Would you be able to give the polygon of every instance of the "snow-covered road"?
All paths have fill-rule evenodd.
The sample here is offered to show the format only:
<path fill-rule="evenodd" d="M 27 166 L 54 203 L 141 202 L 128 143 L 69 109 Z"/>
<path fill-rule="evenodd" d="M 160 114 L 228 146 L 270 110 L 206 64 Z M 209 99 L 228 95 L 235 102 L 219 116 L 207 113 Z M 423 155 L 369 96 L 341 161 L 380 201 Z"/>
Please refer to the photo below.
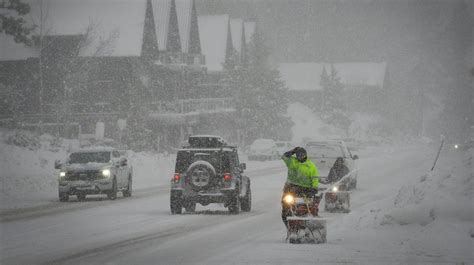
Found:
<path fill-rule="evenodd" d="M 455 228 L 445 226 L 445 222 L 432 222 L 428 224 L 413 222 L 398 224 L 396 215 L 383 209 L 397 198 L 404 186 L 414 183 L 430 169 L 435 155 L 435 147 L 416 146 L 400 148 L 374 148 L 360 151 L 358 188 L 351 196 L 351 214 L 336 214 L 320 213 L 328 218 L 328 243 L 320 245 L 291 245 L 284 242 L 286 232 L 280 217 L 280 194 L 286 175 L 285 169 L 275 170 L 275 163 L 262 163 L 260 170 L 249 170 L 247 174 L 252 178 L 253 203 L 251 212 L 232 216 L 220 205 L 198 206 L 196 214 L 171 215 L 169 209 L 169 190 L 167 186 L 138 190 L 132 198 L 120 198 L 114 201 L 92 199 L 82 203 L 51 204 L 31 214 L 19 212 L 2 217 L 0 257 L 0 264 L 316 264 L 352 263 L 359 264 L 396 264 L 425 263 L 452 264 L 459 262 L 473 263 L 473 237 L 468 235 L 473 219 L 468 213 L 466 218 L 456 219 Z M 451 231 L 451 238 L 442 233 L 428 237 L 431 229 L 445 228 Z"/>

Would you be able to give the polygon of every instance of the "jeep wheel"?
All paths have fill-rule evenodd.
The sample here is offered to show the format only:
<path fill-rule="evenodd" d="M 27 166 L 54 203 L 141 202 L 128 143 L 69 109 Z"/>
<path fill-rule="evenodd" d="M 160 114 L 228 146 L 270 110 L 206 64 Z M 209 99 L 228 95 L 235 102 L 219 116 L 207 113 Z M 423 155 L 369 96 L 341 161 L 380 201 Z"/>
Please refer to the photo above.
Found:
<path fill-rule="evenodd" d="M 240 211 L 240 201 L 239 194 L 237 191 L 230 199 L 230 200 L 229 204 L 228 209 L 231 214 L 238 214 Z"/>
<path fill-rule="evenodd" d="M 251 209 L 251 193 L 250 182 L 249 184 L 246 193 L 245 197 L 242 198 L 241 203 L 241 210 L 245 212 L 249 212 Z"/>
<path fill-rule="evenodd" d="M 181 193 L 176 191 L 171 191 L 170 196 L 170 205 L 171 213 L 174 214 L 181 214 L 182 212 L 183 201 L 181 195 Z"/>
<path fill-rule="evenodd" d="M 61 202 L 65 202 L 69 201 L 69 195 L 66 193 L 60 193 L 59 196 L 59 201 Z"/>
<path fill-rule="evenodd" d="M 214 168 L 210 163 L 203 161 L 198 161 L 190 165 L 187 171 L 187 175 L 189 179 L 189 182 L 194 189 L 196 190 L 200 190 L 209 186 L 214 178 L 215 178 L 216 172 Z"/>
<path fill-rule="evenodd" d="M 130 197 L 132 194 L 132 176 L 130 173 L 128 180 L 128 184 L 127 189 L 122 191 L 123 197 Z"/>
<path fill-rule="evenodd" d="M 85 201 L 86 198 L 86 194 L 84 193 L 77 193 L 77 197 L 78 201 Z"/>
<path fill-rule="evenodd" d="M 117 181 L 115 177 L 113 180 L 112 190 L 108 191 L 107 193 L 107 197 L 111 200 L 115 200 L 117 197 Z"/>
<path fill-rule="evenodd" d="M 196 202 L 192 201 L 189 201 L 185 203 L 184 207 L 186 211 L 186 212 L 191 213 L 195 212 L 196 206 Z"/>

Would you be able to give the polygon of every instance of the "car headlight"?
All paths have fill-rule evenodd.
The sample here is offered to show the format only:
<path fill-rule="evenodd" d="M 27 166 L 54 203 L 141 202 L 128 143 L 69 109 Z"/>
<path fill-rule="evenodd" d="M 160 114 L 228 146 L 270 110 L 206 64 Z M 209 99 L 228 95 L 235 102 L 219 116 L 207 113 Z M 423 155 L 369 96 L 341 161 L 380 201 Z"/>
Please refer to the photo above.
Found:
<path fill-rule="evenodd" d="M 332 190 L 333 192 L 337 192 L 338 191 L 338 187 L 337 186 L 333 186 Z"/>
<path fill-rule="evenodd" d="M 458 149 L 459 147 L 458 143 L 457 145 L 456 143 L 454 146 L 455 149 Z"/>
<path fill-rule="evenodd" d="M 284 198 L 285 203 L 289 204 L 293 204 L 294 202 L 294 198 L 291 194 L 287 194 Z"/>
<path fill-rule="evenodd" d="M 106 169 L 102 170 L 102 175 L 105 177 L 110 177 L 110 173 L 111 175 L 110 169 Z"/>

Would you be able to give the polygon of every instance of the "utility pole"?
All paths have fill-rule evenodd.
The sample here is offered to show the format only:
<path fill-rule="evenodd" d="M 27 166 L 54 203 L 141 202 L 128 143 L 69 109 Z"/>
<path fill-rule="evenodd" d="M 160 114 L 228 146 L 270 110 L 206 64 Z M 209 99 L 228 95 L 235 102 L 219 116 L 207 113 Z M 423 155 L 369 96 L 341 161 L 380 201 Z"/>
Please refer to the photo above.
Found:
<path fill-rule="evenodd" d="M 39 91 L 39 111 L 41 119 L 43 119 L 44 114 L 44 110 L 43 105 L 44 107 L 43 96 L 44 91 L 43 70 L 43 49 L 44 45 L 43 41 L 44 27 L 44 19 L 43 0 L 40 0 L 39 4 L 40 14 L 40 24 L 39 35 L 40 33 L 39 40 L 39 79 L 40 84 Z"/>

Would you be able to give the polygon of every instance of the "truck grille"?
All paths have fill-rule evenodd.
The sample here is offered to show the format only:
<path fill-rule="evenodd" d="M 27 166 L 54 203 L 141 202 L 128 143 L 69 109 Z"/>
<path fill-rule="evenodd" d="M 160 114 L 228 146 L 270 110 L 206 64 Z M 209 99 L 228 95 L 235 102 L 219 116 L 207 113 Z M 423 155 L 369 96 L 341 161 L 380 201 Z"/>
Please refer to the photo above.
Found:
<path fill-rule="evenodd" d="M 72 172 L 68 172 L 66 173 L 66 177 L 65 179 L 69 181 L 84 180 L 93 180 L 100 179 L 104 178 L 100 171 L 94 170 L 95 171 L 90 171 Z"/>

